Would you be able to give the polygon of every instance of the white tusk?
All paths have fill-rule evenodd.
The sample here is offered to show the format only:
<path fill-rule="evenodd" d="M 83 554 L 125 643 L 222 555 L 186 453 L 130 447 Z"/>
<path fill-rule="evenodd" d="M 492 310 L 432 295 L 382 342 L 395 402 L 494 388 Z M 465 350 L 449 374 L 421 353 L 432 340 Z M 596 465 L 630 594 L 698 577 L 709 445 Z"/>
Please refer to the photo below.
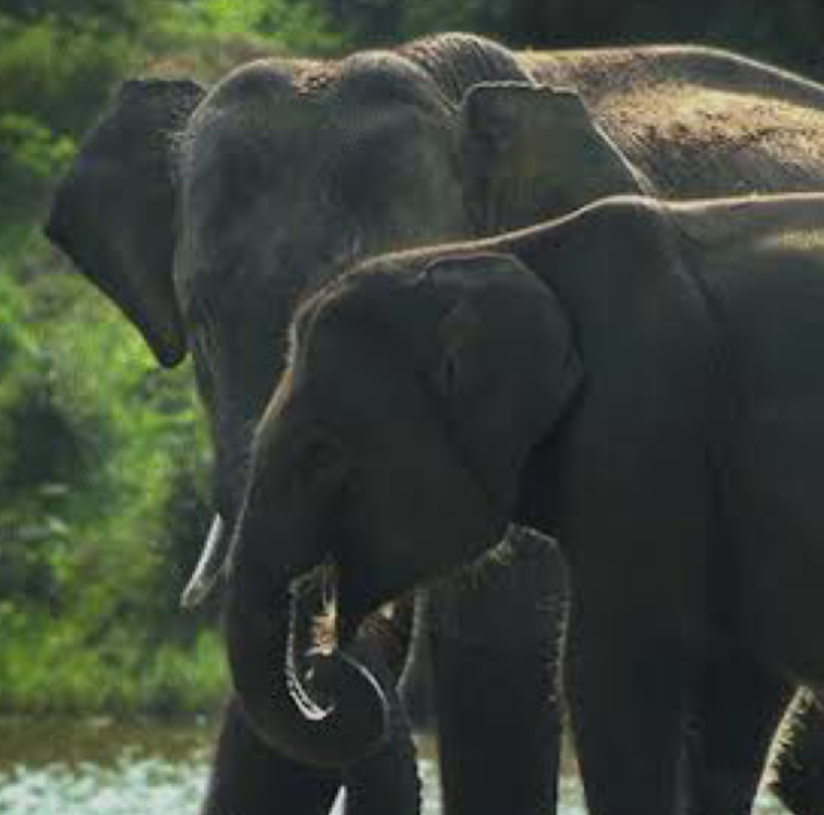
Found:
<path fill-rule="evenodd" d="M 195 569 L 181 596 L 180 603 L 182 607 L 190 609 L 200 604 L 210 592 L 223 570 L 226 557 L 226 531 L 224 522 L 220 514 L 215 514 L 202 553 Z"/>

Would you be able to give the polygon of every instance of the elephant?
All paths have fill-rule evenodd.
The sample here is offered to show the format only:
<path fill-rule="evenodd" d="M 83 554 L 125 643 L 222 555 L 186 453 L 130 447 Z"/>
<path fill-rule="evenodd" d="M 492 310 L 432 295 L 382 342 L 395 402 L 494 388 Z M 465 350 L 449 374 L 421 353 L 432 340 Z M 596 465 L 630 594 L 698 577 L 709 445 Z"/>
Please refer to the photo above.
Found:
<path fill-rule="evenodd" d="M 286 633 L 300 621 L 282 608 L 285 593 L 320 581 L 336 600 L 339 647 L 312 658 L 327 705 L 327 731 L 299 735 L 320 740 L 338 728 L 349 736 L 349 752 L 357 756 L 382 737 L 381 697 L 368 672 L 345 649 L 348 633 L 366 613 L 428 582 L 470 567 L 497 547 L 512 523 L 557 538 L 569 573 L 570 597 L 562 660 L 563 685 L 591 815 L 660 815 L 681 812 L 681 777 L 690 712 L 704 702 L 704 665 L 728 648 L 749 658 L 754 680 L 805 689 L 824 702 L 824 655 L 816 622 L 824 613 L 819 577 L 824 569 L 824 510 L 817 509 L 824 476 L 824 380 L 820 368 L 824 336 L 824 195 L 809 194 L 673 203 L 629 195 L 604 199 L 554 221 L 492 238 L 402 251 L 364 262 L 302 300 L 292 321 L 287 366 L 254 433 L 249 479 L 229 555 L 225 629 L 230 668 L 245 709 L 272 744 L 282 739 L 284 713 L 272 687 L 272 642 L 278 666 L 293 658 Z"/>
<path fill-rule="evenodd" d="M 553 217 L 607 194 L 644 191 L 666 197 L 824 189 L 824 90 L 813 82 L 725 52 L 693 47 L 642 47 L 561 52 L 516 52 L 471 35 L 443 34 L 384 51 L 356 53 L 335 62 L 277 58 L 242 65 L 209 90 L 185 79 L 129 80 L 85 140 L 55 196 L 45 231 L 85 276 L 123 311 L 164 366 L 175 366 L 190 352 L 215 451 L 215 523 L 186 598 L 201 597 L 220 571 L 237 515 L 253 429 L 283 368 L 288 326 L 296 301 L 366 255 L 454 239 L 480 237 Z M 504 567 L 496 561 L 467 579 L 429 589 L 427 605 L 445 808 L 449 815 L 507 812 L 528 815 L 554 811 L 559 725 L 554 683 L 544 666 L 558 657 L 560 559 L 548 546 L 525 555 L 515 546 Z M 269 776 L 269 800 L 300 799 L 307 815 L 326 812 L 336 787 L 314 768 L 315 756 L 286 758 L 274 751 Z M 484 673 L 484 689 L 465 682 L 467 671 Z M 537 607 L 556 621 L 538 620 Z M 509 699 L 505 716 L 496 700 Z M 517 762 L 510 746 L 522 745 Z"/>

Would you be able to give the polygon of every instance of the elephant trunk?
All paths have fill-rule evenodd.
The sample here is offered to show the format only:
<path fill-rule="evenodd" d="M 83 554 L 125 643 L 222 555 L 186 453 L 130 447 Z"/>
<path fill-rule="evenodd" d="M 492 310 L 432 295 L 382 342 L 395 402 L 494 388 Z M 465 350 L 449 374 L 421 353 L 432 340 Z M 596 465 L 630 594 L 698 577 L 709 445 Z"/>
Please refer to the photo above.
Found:
<path fill-rule="evenodd" d="M 307 565 L 279 569 L 279 577 L 273 580 L 271 571 L 254 557 L 254 541 L 240 536 L 246 525 L 242 520 L 233 546 L 225 618 L 228 655 L 231 674 L 243 708 L 252 726 L 271 747 L 296 762 L 330 768 L 341 768 L 365 756 L 385 737 L 389 704 L 379 683 L 358 661 L 335 647 L 297 655 L 296 586 Z"/>

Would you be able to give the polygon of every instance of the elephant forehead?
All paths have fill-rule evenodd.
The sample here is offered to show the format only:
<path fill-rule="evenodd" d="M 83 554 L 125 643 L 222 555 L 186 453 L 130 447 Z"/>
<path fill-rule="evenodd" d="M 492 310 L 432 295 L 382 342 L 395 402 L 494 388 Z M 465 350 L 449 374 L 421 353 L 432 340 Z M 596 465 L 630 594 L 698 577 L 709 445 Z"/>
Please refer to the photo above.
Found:
<path fill-rule="evenodd" d="M 445 113 L 449 105 L 430 78 L 423 70 L 408 60 L 391 52 L 376 51 L 355 54 L 341 62 L 338 80 L 331 89 L 332 98 L 336 103 L 344 105 L 360 102 L 366 104 L 390 105 L 394 103 L 404 105 L 412 105 L 436 114 Z"/>
<path fill-rule="evenodd" d="M 312 182 L 331 184 L 340 179 L 348 164 L 368 162 L 374 170 L 387 163 L 394 165 L 401 159 L 412 160 L 410 152 L 424 146 L 446 153 L 449 149 L 449 127 L 444 120 L 421 114 L 420 109 L 392 100 L 377 103 L 365 99 L 330 100 L 328 104 L 309 103 L 295 96 L 264 104 L 237 103 L 227 106 L 207 105 L 199 111 L 197 120 L 181 138 L 178 153 L 181 179 L 186 187 L 220 179 L 222 184 L 240 186 L 247 195 L 257 189 L 271 189 L 274 182 L 292 180 L 297 186 L 292 192 L 296 198 L 305 198 L 312 193 Z M 368 173 L 360 178 L 360 185 L 366 184 L 377 173 Z"/>
<path fill-rule="evenodd" d="M 295 165 L 285 163 L 300 158 L 302 166 L 306 164 L 316 150 L 319 136 L 326 131 L 328 114 L 322 107 L 292 101 L 272 100 L 263 103 L 240 99 L 224 105 L 204 104 L 181 141 L 180 164 L 184 181 L 190 181 L 205 173 L 221 171 L 237 173 L 247 168 L 257 173 L 262 170 L 279 168 L 284 170 Z"/>
<path fill-rule="evenodd" d="M 310 290 L 358 259 L 397 247 L 435 241 L 463 228 L 462 198 L 454 165 L 448 125 L 387 93 L 388 101 L 376 103 L 375 91 L 392 71 L 379 60 L 352 60 L 356 63 L 336 85 L 340 92 L 292 93 L 255 94 L 248 91 L 229 105 L 215 96 L 199 113 L 184 142 L 180 170 L 178 254 L 175 275 L 179 290 L 227 292 L 227 285 L 245 277 L 256 291 L 269 297 L 271 282 Z"/>
<path fill-rule="evenodd" d="M 341 121 L 354 106 L 363 114 L 374 108 L 390 109 L 394 106 L 411 106 L 440 115 L 447 112 L 448 104 L 428 76 L 411 62 L 389 52 L 363 52 L 337 62 L 298 60 L 263 60 L 252 63 L 233 72 L 210 92 L 191 121 L 195 132 L 219 123 L 223 129 L 234 123 L 241 130 L 287 131 L 296 126 L 307 131 L 323 127 L 324 121 Z"/>
<path fill-rule="evenodd" d="M 327 88 L 336 78 L 339 71 L 337 63 L 307 60 L 262 59 L 247 63 L 237 68 L 216 84 L 207 97 L 206 104 L 214 109 L 236 104 L 269 104 L 277 102 L 287 102 L 302 97 L 305 102 Z"/>
<path fill-rule="evenodd" d="M 412 117 L 382 108 L 361 110 L 354 106 L 337 119 L 327 111 L 312 110 L 293 117 L 288 114 L 267 117 L 261 127 L 246 111 L 242 118 L 225 113 L 195 137 L 182 168 L 182 224 L 203 249 L 207 244 L 250 259 L 248 253 L 263 254 L 282 262 L 310 263 L 321 254 L 343 266 L 367 251 L 372 253 L 404 244 L 403 235 L 422 230 L 431 219 L 445 220 L 460 208 L 449 136 Z M 252 247 L 249 242 L 250 233 L 257 236 Z"/>

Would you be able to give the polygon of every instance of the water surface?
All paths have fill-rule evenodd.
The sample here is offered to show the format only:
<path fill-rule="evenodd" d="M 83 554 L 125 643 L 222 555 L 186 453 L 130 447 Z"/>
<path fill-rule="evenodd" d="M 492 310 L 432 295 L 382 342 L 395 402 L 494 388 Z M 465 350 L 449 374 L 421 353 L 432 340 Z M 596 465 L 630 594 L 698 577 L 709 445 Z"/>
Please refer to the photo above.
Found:
<path fill-rule="evenodd" d="M 205 789 L 210 746 L 215 726 L 206 722 L 163 724 L 152 722 L 124 723 L 102 718 L 77 721 L 33 721 L 20 719 L 0 719 L 0 815 L 155 815 L 160 812 L 178 815 L 196 815 Z M 425 815 L 439 815 L 436 769 L 430 740 L 421 740 L 421 770 L 425 788 Z M 569 770 L 563 776 L 561 815 L 584 815 L 579 784 L 573 771 Z M 765 796 L 757 809 L 758 815 L 779 815 L 783 810 Z"/>

